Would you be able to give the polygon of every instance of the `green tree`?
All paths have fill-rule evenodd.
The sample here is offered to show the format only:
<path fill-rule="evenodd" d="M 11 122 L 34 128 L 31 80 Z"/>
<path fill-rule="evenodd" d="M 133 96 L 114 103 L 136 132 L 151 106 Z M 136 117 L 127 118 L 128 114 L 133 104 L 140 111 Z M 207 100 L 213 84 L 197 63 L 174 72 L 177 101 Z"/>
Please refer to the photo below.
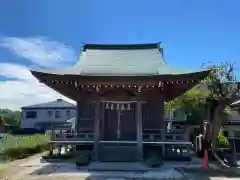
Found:
<path fill-rule="evenodd" d="M 205 118 L 206 114 L 206 100 L 208 96 L 208 95 L 207 91 L 203 91 L 203 90 L 199 88 L 202 85 L 197 85 L 197 86 L 193 88 L 184 94 L 167 103 L 165 107 L 166 110 L 175 112 L 173 111 L 183 112 L 189 114 L 188 118 L 187 123 L 193 125 L 200 124 L 203 119 Z"/>
<path fill-rule="evenodd" d="M 221 160 L 217 154 L 217 139 L 221 128 L 222 122 L 222 115 L 225 109 L 231 104 L 235 101 L 238 96 L 238 85 L 236 86 L 237 83 L 234 74 L 234 64 L 232 63 L 227 62 L 222 64 L 222 66 L 218 67 L 214 65 L 209 65 L 208 67 L 212 69 L 211 73 L 209 75 L 206 79 L 205 83 L 207 84 L 209 93 L 208 98 L 208 120 L 210 124 L 211 128 L 209 128 L 205 134 L 205 139 L 211 141 L 213 155 L 219 163 L 225 167 L 226 167 L 226 164 Z"/>
<path fill-rule="evenodd" d="M 12 111 L 8 109 L 0 109 L 0 116 L 4 119 L 5 123 L 10 125 L 13 126 L 19 126 L 20 121 L 21 117 L 21 112 L 19 111 Z"/>

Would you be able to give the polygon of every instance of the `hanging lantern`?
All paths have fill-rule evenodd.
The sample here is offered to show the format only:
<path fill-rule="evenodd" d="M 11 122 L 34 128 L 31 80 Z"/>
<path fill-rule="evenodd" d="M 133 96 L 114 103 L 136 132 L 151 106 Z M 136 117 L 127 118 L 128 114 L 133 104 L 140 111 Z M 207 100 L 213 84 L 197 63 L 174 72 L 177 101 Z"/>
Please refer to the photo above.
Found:
<path fill-rule="evenodd" d="M 109 105 L 110 104 L 106 103 L 105 109 L 109 109 Z"/>
<path fill-rule="evenodd" d="M 117 110 L 120 110 L 120 104 L 117 104 Z"/>
<path fill-rule="evenodd" d="M 111 104 L 111 110 L 114 110 L 114 104 Z"/>
<path fill-rule="evenodd" d="M 124 104 L 122 104 L 121 109 L 121 110 L 125 110 Z"/>
<path fill-rule="evenodd" d="M 127 110 L 131 110 L 131 104 L 129 104 L 131 103 L 127 104 Z"/>

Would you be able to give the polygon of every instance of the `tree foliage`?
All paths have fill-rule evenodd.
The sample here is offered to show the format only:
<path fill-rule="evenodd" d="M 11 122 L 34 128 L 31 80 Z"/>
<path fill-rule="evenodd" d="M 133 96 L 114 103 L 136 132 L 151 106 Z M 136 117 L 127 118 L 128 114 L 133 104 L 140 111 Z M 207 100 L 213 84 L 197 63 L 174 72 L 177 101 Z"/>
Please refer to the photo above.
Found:
<path fill-rule="evenodd" d="M 235 101 L 238 96 L 238 89 L 236 77 L 234 73 L 235 72 L 234 65 L 235 64 L 228 62 L 224 62 L 221 66 L 217 66 L 213 64 L 208 66 L 208 67 L 212 69 L 211 73 L 209 75 L 206 79 L 205 81 L 208 87 L 209 93 L 209 99 L 210 99 L 223 102 L 225 106 L 229 105 Z"/>
<path fill-rule="evenodd" d="M 189 114 L 188 117 L 187 123 L 195 125 L 196 124 L 200 124 L 203 119 L 205 118 L 206 112 L 206 100 L 208 96 L 208 95 L 207 91 L 203 91 L 198 87 L 200 86 L 196 86 L 184 94 L 167 103 L 165 107 L 167 111 L 178 112 Z"/>

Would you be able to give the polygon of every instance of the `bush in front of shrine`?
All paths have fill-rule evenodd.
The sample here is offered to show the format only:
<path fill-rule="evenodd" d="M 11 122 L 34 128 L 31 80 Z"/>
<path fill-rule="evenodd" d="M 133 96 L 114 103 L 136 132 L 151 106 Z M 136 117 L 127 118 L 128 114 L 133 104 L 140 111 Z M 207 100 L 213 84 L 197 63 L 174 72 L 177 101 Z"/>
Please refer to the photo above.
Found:
<path fill-rule="evenodd" d="M 91 159 L 90 156 L 86 155 L 80 155 L 76 157 L 72 160 L 77 164 L 75 165 L 80 167 L 81 166 L 85 166 L 89 165 Z"/>

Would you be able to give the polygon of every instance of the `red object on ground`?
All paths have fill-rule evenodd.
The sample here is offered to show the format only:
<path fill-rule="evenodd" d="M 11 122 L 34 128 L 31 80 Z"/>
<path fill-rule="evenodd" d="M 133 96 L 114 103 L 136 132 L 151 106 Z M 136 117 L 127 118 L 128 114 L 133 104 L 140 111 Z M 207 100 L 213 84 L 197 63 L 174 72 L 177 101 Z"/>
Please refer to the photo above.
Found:
<path fill-rule="evenodd" d="M 204 152 L 204 158 L 203 169 L 205 169 L 205 170 L 209 169 L 208 155 L 208 151 L 206 149 Z"/>

